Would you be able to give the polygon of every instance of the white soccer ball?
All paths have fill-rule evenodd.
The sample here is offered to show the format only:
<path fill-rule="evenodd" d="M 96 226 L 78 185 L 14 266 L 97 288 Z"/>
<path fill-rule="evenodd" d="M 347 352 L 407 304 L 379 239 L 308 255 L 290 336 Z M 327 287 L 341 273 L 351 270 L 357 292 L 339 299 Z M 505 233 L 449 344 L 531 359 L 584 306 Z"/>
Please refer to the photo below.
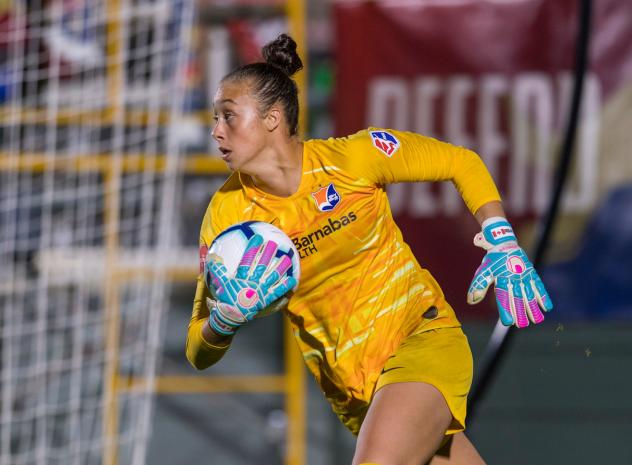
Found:
<path fill-rule="evenodd" d="M 250 239 L 256 234 L 261 235 L 265 241 L 271 240 L 278 244 L 275 258 L 279 259 L 284 256 L 288 256 L 292 262 L 292 266 L 286 271 L 285 275 L 295 277 L 297 284 L 291 291 L 296 290 L 300 277 L 300 261 L 298 251 L 290 238 L 281 230 L 270 223 L 259 221 L 248 221 L 233 225 L 221 232 L 213 241 L 207 253 L 207 260 L 213 254 L 215 260 L 219 258 L 226 268 L 230 276 L 234 274 Z M 257 313 L 256 318 L 264 316 L 286 308 L 290 298 L 286 295 L 282 297 Z M 216 294 L 209 271 L 205 267 L 204 278 L 207 286 L 214 299 Z"/>

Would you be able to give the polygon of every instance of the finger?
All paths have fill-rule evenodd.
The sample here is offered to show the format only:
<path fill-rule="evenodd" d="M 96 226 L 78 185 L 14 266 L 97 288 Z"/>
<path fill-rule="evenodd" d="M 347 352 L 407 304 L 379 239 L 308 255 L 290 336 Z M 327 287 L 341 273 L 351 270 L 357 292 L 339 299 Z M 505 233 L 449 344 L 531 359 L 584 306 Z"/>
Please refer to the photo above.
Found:
<path fill-rule="evenodd" d="M 223 294 L 225 290 L 224 286 L 221 283 L 217 278 L 212 278 L 212 288 L 215 289 L 215 292 L 218 296 Z"/>
<path fill-rule="evenodd" d="M 227 270 L 225 266 L 221 264 L 212 263 L 209 267 L 209 271 L 206 276 L 207 280 L 207 285 L 209 280 L 210 280 L 209 290 L 212 286 L 219 294 L 223 292 L 226 286 L 227 280 Z"/>
<path fill-rule="evenodd" d="M 258 258 L 255 265 L 252 273 L 250 279 L 258 281 L 268 268 L 272 260 L 275 256 L 278 246 L 277 242 L 269 240 L 264 243 L 263 249 Z"/>
<path fill-rule="evenodd" d="M 217 295 L 218 294 L 217 289 L 214 285 L 210 286 L 207 286 L 210 296 L 212 300 L 218 300 Z"/>
<path fill-rule="evenodd" d="M 255 260 L 260 250 L 263 243 L 263 238 L 260 234 L 255 234 L 249 241 L 241 258 L 240 262 L 237 267 L 236 273 L 236 277 L 241 279 L 245 279 L 248 275 L 251 266 Z"/>
<path fill-rule="evenodd" d="M 545 288 L 543 283 L 535 270 L 533 273 L 533 280 L 536 292 L 536 297 L 540 306 L 544 311 L 548 312 L 553 309 L 553 305 L 549 295 Z"/>
<path fill-rule="evenodd" d="M 228 275 L 228 271 L 226 267 L 223 263 L 219 262 L 212 261 L 206 265 L 211 275 L 220 279 L 224 279 Z"/>
<path fill-rule="evenodd" d="M 211 262 L 206 264 L 207 269 L 207 273 L 205 273 L 205 281 L 207 286 L 209 290 L 215 289 L 218 295 L 225 291 L 224 290 L 225 286 L 227 271 L 226 267 L 221 263 Z"/>
<path fill-rule="evenodd" d="M 496 301 L 498 308 L 501 321 L 505 326 L 513 325 L 515 320 L 511 310 L 511 303 L 509 288 L 509 279 L 500 277 L 496 279 L 495 291 Z"/>
<path fill-rule="evenodd" d="M 491 280 L 487 268 L 489 260 L 486 257 L 477 270 L 468 289 L 467 298 L 468 305 L 476 304 L 483 300 L 491 284 Z"/>
<path fill-rule="evenodd" d="M 264 283 L 264 287 L 268 288 L 275 284 L 281 277 L 283 277 L 292 265 L 291 260 L 286 254 L 279 259 L 277 263 L 266 278 Z"/>
<path fill-rule="evenodd" d="M 284 296 L 296 287 L 297 283 L 296 278 L 289 276 L 285 277 L 280 282 L 270 289 L 269 293 L 270 297 L 270 301 L 273 302 Z"/>
<path fill-rule="evenodd" d="M 510 301 L 512 304 L 512 313 L 515 319 L 515 323 L 518 328 L 523 328 L 529 326 L 529 320 L 526 313 L 523 290 L 521 281 L 518 279 L 514 279 L 510 281 L 510 291 L 511 297 Z"/>
<path fill-rule="evenodd" d="M 536 324 L 540 323 L 544 320 L 544 316 L 540 309 L 535 295 L 535 291 L 533 285 L 533 281 L 529 275 L 528 275 L 523 279 L 522 283 L 524 294 L 525 309 L 529 318 L 532 322 Z"/>
<path fill-rule="evenodd" d="M 236 302 L 240 293 L 246 289 L 251 289 L 244 282 L 237 279 L 227 279 L 225 283 L 224 288 L 229 298 Z"/>

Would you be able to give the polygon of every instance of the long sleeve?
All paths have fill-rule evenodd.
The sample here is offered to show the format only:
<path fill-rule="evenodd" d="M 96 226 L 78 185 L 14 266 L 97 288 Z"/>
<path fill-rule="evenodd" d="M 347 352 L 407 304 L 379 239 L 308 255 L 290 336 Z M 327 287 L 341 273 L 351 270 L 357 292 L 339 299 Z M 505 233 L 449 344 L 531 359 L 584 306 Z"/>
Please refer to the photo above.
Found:
<path fill-rule="evenodd" d="M 229 344 L 223 345 L 214 345 L 206 341 L 202 335 L 202 328 L 207 322 L 209 312 L 205 304 L 205 300 L 208 295 L 202 275 L 198 276 L 196 292 L 193 305 L 193 310 L 191 319 L 188 328 L 186 347 L 186 356 L 190 363 L 197 369 L 204 369 L 218 362 L 228 350 Z"/>
<path fill-rule="evenodd" d="M 211 214 L 213 202 L 211 202 L 208 207 L 202 222 L 200 234 L 200 273 L 198 277 L 191 318 L 189 323 L 186 344 L 186 354 L 187 358 L 192 365 L 199 370 L 204 369 L 218 362 L 228 350 L 229 344 L 223 345 L 214 345 L 205 340 L 202 334 L 202 327 L 207 324 L 209 311 L 206 305 L 206 298 L 210 296 L 205 284 L 203 275 L 204 267 L 204 259 L 208 248 L 217 234 L 218 227 L 214 222 Z"/>

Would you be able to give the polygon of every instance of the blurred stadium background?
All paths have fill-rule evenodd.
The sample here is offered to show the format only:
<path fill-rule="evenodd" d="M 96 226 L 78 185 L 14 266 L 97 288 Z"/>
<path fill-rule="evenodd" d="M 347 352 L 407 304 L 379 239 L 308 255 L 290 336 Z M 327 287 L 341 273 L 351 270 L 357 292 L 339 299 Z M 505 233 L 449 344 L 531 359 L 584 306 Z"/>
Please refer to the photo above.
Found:
<path fill-rule="evenodd" d="M 256 60 L 261 45 L 286 30 L 296 38 L 307 66 L 299 76 L 306 138 L 342 135 L 373 125 L 416 131 L 473 148 L 484 158 L 504 194 L 507 211 L 526 249 L 532 246 L 547 203 L 570 101 L 579 7 L 575 0 L 341 0 L 337 1 L 137 0 L 3 0 L 0 11 L 0 465 L 63 464 L 241 464 L 349 465 L 355 442 L 331 412 L 312 380 L 308 379 L 280 314 L 246 326 L 220 364 L 202 373 L 193 372 L 183 353 L 198 263 L 197 242 L 200 222 L 208 201 L 227 175 L 211 141 L 209 103 L 220 78 L 236 65 Z M 542 272 L 557 307 L 542 326 L 517 333 L 469 432 L 489 464 L 632 464 L 632 270 L 632 2 L 625 0 L 594 1 L 589 59 L 570 181 Z M 497 314 L 491 298 L 475 309 L 465 306 L 465 290 L 481 256 L 470 244 L 477 227 L 450 185 L 395 185 L 389 191 L 395 216 L 422 264 L 434 272 L 463 323 L 479 364 Z"/>

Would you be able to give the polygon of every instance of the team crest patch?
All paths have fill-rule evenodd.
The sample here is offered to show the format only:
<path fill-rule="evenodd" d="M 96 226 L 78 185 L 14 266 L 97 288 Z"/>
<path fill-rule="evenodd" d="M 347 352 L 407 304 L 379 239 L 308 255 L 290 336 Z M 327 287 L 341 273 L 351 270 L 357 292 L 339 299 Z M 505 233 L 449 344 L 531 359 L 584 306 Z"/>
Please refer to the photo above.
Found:
<path fill-rule="evenodd" d="M 318 191 L 312 193 L 312 197 L 313 197 L 319 210 L 323 212 L 331 211 L 337 206 L 340 201 L 340 195 L 336 190 L 333 184 L 329 184 L 328 186 L 320 188 Z"/>
<path fill-rule="evenodd" d="M 387 156 L 390 157 L 398 150 L 401 144 L 397 138 L 390 133 L 385 131 L 369 131 L 372 139 L 373 145 Z"/>

